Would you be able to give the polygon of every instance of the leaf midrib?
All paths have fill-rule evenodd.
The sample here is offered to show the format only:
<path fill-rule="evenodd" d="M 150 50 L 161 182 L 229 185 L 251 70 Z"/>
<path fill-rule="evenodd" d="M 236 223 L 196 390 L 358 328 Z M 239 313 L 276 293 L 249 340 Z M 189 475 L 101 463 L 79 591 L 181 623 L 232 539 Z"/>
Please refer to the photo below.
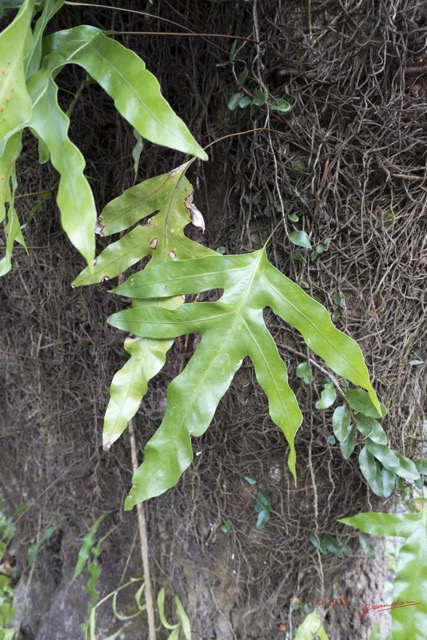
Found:
<path fill-rule="evenodd" d="M 181 182 L 185 176 L 185 171 L 186 165 L 182 165 L 182 170 L 178 174 L 173 190 L 172 194 L 165 209 L 164 216 L 165 214 L 165 220 L 164 224 L 165 228 L 165 232 L 164 236 L 165 240 L 163 248 L 162 262 L 165 263 L 171 260 L 167 253 L 166 239 L 174 235 L 172 230 L 170 230 L 170 226 L 172 215 L 172 208 L 174 205 L 178 195 L 179 187 L 181 186 Z M 173 179 L 176 177 L 168 175 Z"/>
<path fill-rule="evenodd" d="M 236 308 L 224 314 L 227 315 L 235 314 L 235 317 L 232 323 L 226 340 L 221 343 L 221 347 L 213 360 L 211 360 L 209 367 L 205 370 L 204 374 L 199 380 L 194 390 L 198 391 L 203 384 L 206 377 L 213 365 L 222 354 L 232 338 L 234 338 L 235 332 L 233 329 L 237 323 L 242 321 L 245 322 L 240 310 L 247 297 L 254 278 L 255 277 L 256 269 L 259 263 L 260 257 L 259 257 L 250 278 L 244 294 L 242 297 L 242 303 Z M 189 404 L 179 424 L 180 428 L 188 420 L 187 416 L 192 411 L 192 404 Z M 192 432 L 189 429 L 188 433 L 192 436 Z M 193 396 L 198 396 L 198 393 L 194 393 Z M 247 353 L 242 355 L 242 359 L 243 359 Z M 175 441 L 176 437 L 174 437 Z"/>
<path fill-rule="evenodd" d="M 276 377 L 272 371 L 269 363 L 268 359 L 265 358 L 264 353 L 261 347 L 250 329 L 249 325 L 243 317 L 243 321 L 248 331 L 252 337 L 253 341 L 257 346 L 268 371 L 271 379 L 273 381 L 276 391 L 289 423 L 292 423 L 288 410 L 287 405 L 282 399 L 282 395 L 281 394 L 278 386 L 276 383 Z M 254 368 L 256 369 L 254 362 L 253 364 Z"/>
<path fill-rule="evenodd" d="M 158 285 L 166 285 L 170 283 L 176 283 L 183 280 L 188 280 L 189 278 L 193 278 L 197 281 L 200 275 L 196 273 L 194 274 L 187 274 L 180 276 L 172 276 L 166 279 L 164 277 L 157 280 L 154 280 L 145 285 L 138 285 L 141 287 L 152 287 Z M 229 288 L 217 302 L 224 302 L 228 305 L 227 299 L 233 296 L 234 291 L 237 287 L 234 285 Z M 201 287 L 192 293 L 200 293 L 213 290 L 218 288 L 221 289 L 225 289 L 225 286 L 220 287 L 220 282 L 218 282 L 218 286 L 210 285 L 205 288 Z M 227 274 L 243 271 L 243 272 L 248 270 L 248 266 L 246 265 L 242 267 L 227 268 Z M 179 288 L 179 289 L 170 295 L 182 295 L 188 294 L 188 290 L 184 288 Z M 218 271 L 205 272 L 201 276 L 214 276 L 218 275 Z M 195 258 L 195 260 L 205 260 L 207 256 L 199 257 Z M 156 293 L 151 297 L 163 297 L 158 293 Z M 210 257 L 216 257 L 215 255 Z M 183 259 L 181 262 L 185 262 Z M 247 295 L 245 297 L 246 300 Z M 169 296 L 162 296 L 165 297 Z"/>
<path fill-rule="evenodd" d="M 117 209 L 114 210 L 113 222 L 115 223 L 120 220 L 132 210 L 137 209 L 163 189 L 170 178 L 169 174 L 162 183 L 148 194 L 138 199 L 134 204 L 123 207 L 120 214 L 116 213 Z M 103 235 L 108 236 L 130 228 L 135 223 L 151 215 L 156 210 L 153 206 L 153 210 L 143 215 L 139 218 L 125 227 L 115 228 L 112 230 L 108 229 L 109 224 L 106 220 L 105 222 L 103 230 Z M 112 208 L 113 201 L 106 205 Z M 101 212 L 101 221 L 103 217 Z"/>

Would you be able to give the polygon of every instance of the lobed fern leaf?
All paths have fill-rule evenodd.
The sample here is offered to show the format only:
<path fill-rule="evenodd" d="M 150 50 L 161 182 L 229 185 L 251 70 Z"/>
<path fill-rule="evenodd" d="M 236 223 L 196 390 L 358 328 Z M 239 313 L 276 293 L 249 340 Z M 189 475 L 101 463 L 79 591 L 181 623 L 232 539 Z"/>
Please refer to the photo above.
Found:
<path fill-rule="evenodd" d="M 161 298 L 182 294 L 193 294 L 212 289 L 223 289 L 223 294 L 218 302 L 210 303 L 189 303 L 172 310 L 145 305 L 119 312 L 109 318 L 109 324 L 141 337 L 155 339 L 170 339 L 190 333 L 201 334 L 202 340 L 183 372 L 168 386 L 167 408 L 162 424 L 146 446 L 144 461 L 134 476 L 133 485 L 125 505 L 128 510 L 138 502 L 159 495 L 174 485 L 193 459 L 191 436 L 201 436 L 208 427 L 220 400 L 229 387 L 235 373 L 247 355 L 253 362 L 258 382 L 268 397 L 270 414 L 274 422 L 283 432 L 290 446 L 288 463 L 292 474 L 296 476 L 294 438 L 302 418 L 296 398 L 288 384 L 286 368 L 264 323 L 263 310 L 268 307 L 301 333 L 307 345 L 325 361 L 335 372 L 367 390 L 373 407 L 381 414 L 382 408 L 372 387 L 360 348 L 353 340 L 335 328 L 326 310 L 269 263 L 265 248 L 250 254 L 230 256 L 216 255 L 167 263 L 139 272 L 115 289 L 115 293 L 139 299 Z"/>
<path fill-rule="evenodd" d="M 149 257 L 148 267 L 175 260 L 215 255 L 213 251 L 186 237 L 183 230 L 191 221 L 189 206 L 193 190 L 185 175 L 189 162 L 166 174 L 149 179 L 129 189 L 105 207 L 98 222 L 98 233 L 108 236 L 128 229 L 145 219 L 147 224 L 137 226 L 121 238 L 107 247 L 97 258 L 92 272 L 87 267 L 74 282 L 74 286 L 90 285 L 119 275 L 141 259 Z M 173 339 L 154 338 L 150 339 L 138 337 L 125 340 L 125 349 L 131 356 L 124 366 L 114 377 L 111 385 L 110 398 L 104 421 L 103 440 L 105 448 L 109 448 L 126 428 L 129 421 L 135 414 L 147 390 L 148 383 L 164 366 L 167 352 L 173 344 Z M 183 303 L 182 296 L 174 296 L 168 299 L 149 300 L 150 306 L 158 305 L 172 310 Z M 145 306 L 148 302 L 134 297 L 133 304 L 136 309 Z"/>

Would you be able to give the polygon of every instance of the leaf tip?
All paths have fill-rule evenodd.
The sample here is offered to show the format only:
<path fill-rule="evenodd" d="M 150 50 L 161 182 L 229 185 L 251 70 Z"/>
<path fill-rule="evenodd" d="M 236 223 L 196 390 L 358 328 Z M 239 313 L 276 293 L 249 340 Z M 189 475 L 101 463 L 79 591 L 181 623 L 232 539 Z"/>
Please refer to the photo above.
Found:
<path fill-rule="evenodd" d="M 197 156 L 200 159 L 204 161 L 208 161 L 209 160 L 209 156 L 208 155 L 204 149 L 200 148 L 200 151 L 198 151 Z"/>
<path fill-rule="evenodd" d="M 368 391 L 370 399 L 375 408 L 378 413 L 378 418 L 382 418 L 386 417 L 387 414 L 387 410 L 385 406 L 380 402 L 374 389 L 372 389 Z"/>
<path fill-rule="evenodd" d="M 114 313 L 107 318 L 107 324 L 113 327 L 121 329 L 119 328 L 121 328 L 118 320 L 117 317 L 119 314 L 118 313 Z M 115 289 L 113 289 L 109 292 L 111 293 L 115 293 Z"/>
<path fill-rule="evenodd" d="M 292 476 L 293 477 L 295 486 L 297 486 L 296 462 L 296 454 L 295 449 L 291 444 L 291 449 L 288 458 L 288 466 L 291 472 Z"/>
<path fill-rule="evenodd" d="M 135 507 L 137 503 L 136 499 L 132 496 L 132 490 L 126 498 L 124 504 L 124 510 L 126 511 L 130 511 Z"/>

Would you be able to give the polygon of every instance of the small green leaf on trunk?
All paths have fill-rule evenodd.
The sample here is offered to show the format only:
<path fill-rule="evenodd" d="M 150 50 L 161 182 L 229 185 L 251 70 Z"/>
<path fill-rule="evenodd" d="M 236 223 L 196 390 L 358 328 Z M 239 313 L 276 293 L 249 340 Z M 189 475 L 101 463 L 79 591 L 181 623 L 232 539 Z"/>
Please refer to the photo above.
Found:
<path fill-rule="evenodd" d="M 298 230 L 300 231 L 295 231 L 288 234 L 288 239 L 295 245 L 304 248 L 311 249 L 312 245 L 308 235 L 304 230 Z"/>
<path fill-rule="evenodd" d="M 336 392 L 335 388 L 333 384 L 328 383 L 325 384 L 321 393 L 321 398 L 315 403 L 315 407 L 320 410 L 324 410 L 327 409 L 333 405 L 336 399 Z"/>

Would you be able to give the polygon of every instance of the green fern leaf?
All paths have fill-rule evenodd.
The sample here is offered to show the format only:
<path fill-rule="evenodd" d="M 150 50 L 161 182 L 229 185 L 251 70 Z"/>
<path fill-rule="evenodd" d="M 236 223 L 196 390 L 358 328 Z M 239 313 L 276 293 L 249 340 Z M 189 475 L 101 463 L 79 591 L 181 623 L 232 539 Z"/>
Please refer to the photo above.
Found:
<path fill-rule="evenodd" d="M 21 151 L 21 135 L 20 131 L 30 119 L 32 110 L 30 97 L 25 83 L 24 64 L 24 56 L 31 37 L 30 30 L 30 25 L 33 8 L 33 0 L 26 0 L 22 5 L 16 17 L 11 23 L 0 35 L 0 223 L 5 221 L 4 228 L 6 249 L 5 254 L 0 261 L 0 276 L 5 275 L 11 268 L 11 260 L 14 243 L 18 242 L 25 247 L 25 243 L 16 210 L 14 206 L 14 193 L 16 188 L 15 165 Z"/>
<path fill-rule="evenodd" d="M 31 34 L 31 22 L 34 6 L 33 0 L 25 0 L 16 18 L 0 35 L 0 164 L 8 164 L 11 152 L 7 148 L 10 138 L 27 126 L 39 139 L 45 161 L 50 153 L 53 166 L 61 173 L 57 200 L 61 215 L 61 223 L 71 242 L 85 258 L 91 271 L 95 248 L 94 229 L 96 218 L 96 210 L 91 189 L 84 175 L 85 162 L 81 153 L 68 137 L 69 120 L 58 104 L 55 77 L 66 64 L 74 63 L 83 67 L 93 79 L 97 81 L 113 99 L 117 109 L 139 134 L 152 142 L 207 159 L 207 155 L 194 139 L 186 126 L 162 96 L 157 79 L 146 69 L 145 64 L 138 56 L 94 27 L 80 26 L 54 34 L 41 41 L 43 32 L 49 20 L 62 6 L 64 0 L 45 0 L 42 13 Z M 6 231 L 8 241 L 6 253 L 0 266 L 1 275 L 10 269 L 13 239 L 19 240 L 14 216 L 10 214 Z M 0 173 L 0 180 L 7 183 L 15 166 L 12 161 L 11 171 Z M 7 200 L 4 194 L 0 206 L 0 214 Z M 129 239 L 138 239 L 136 233 Z"/>
<path fill-rule="evenodd" d="M 427 510 L 425 506 L 421 513 L 409 514 L 362 513 L 338 521 L 372 535 L 388 537 L 403 537 L 405 541 L 399 552 L 398 565 L 394 586 L 394 598 L 395 606 L 391 606 L 392 622 L 392 634 L 393 640 L 424 640 L 427 627 L 427 603 L 424 596 L 427 588 Z"/>
<path fill-rule="evenodd" d="M 26 87 L 24 71 L 24 57 L 30 36 L 30 24 L 33 11 L 33 0 L 25 0 L 18 14 L 12 22 L 0 35 L 0 139 L 2 140 L 20 130 L 31 117 L 31 100 Z"/>
<path fill-rule="evenodd" d="M 220 400 L 228 388 L 244 357 L 249 356 L 254 364 L 257 379 L 268 398 L 271 418 L 284 433 L 290 447 L 288 466 L 295 477 L 295 457 L 294 438 L 302 418 L 295 396 L 288 384 L 285 364 L 280 358 L 275 344 L 264 323 L 263 309 L 268 306 L 280 317 L 301 332 L 305 341 L 335 372 L 367 390 L 375 407 L 381 407 L 371 385 L 361 351 L 357 344 L 334 327 L 326 310 L 270 264 L 264 249 L 247 255 L 225 256 L 218 255 L 160 265 L 138 273 L 115 289 L 116 293 L 139 299 L 198 293 L 212 289 L 222 289 L 224 293 L 218 302 L 186 304 L 173 311 L 147 306 L 126 310 L 109 317 L 109 323 L 137 336 L 155 339 L 169 339 L 190 333 L 202 334 L 202 341 L 185 369 L 168 387 L 168 407 L 161 426 L 146 446 L 144 462 L 135 474 L 133 485 L 125 506 L 130 509 L 138 502 L 160 494 L 174 485 L 192 460 L 191 436 L 201 436 L 208 427 Z"/>
<path fill-rule="evenodd" d="M 141 338 L 129 338 L 125 340 L 124 349 L 130 356 L 129 361 L 114 375 L 110 389 L 110 398 L 104 418 L 103 437 L 103 447 L 107 451 L 126 429 L 129 422 L 136 413 L 147 390 L 149 381 L 162 369 L 165 363 L 167 353 L 173 344 L 173 340 L 153 340 Z M 176 302 L 176 298 L 171 299 Z"/>
<path fill-rule="evenodd" d="M 25 242 L 21 230 L 17 213 L 13 203 L 10 203 L 7 215 L 7 223 L 5 227 L 6 241 L 6 252 L 4 257 L 0 261 L 0 276 L 5 275 L 11 268 L 11 258 L 14 242 L 19 242 L 25 249 L 26 247 Z"/>
<path fill-rule="evenodd" d="M 118 111 L 134 128 L 141 136 L 153 143 L 206 159 L 207 155 L 197 143 L 182 120 L 177 116 L 161 94 L 159 83 L 153 74 L 147 70 L 144 61 L 124 46 L 108 37 L 100 30 L 92 26 L 83 25 L 59 32 L 45 38 L 43 45 L 45 56 L 43 63 L 44 68 L 54 71 L 69 63 L 74 63 L 83 67 L 103 88 L 111 96 Z"/>
<path fill-rule="evenodd" d="M 79 149 L 72 142 L 68 137 L 69 119 L 59 106 L 58 101 L 58 88 L 48 72 L 39 72 L 33 76 L 28 86 L 33 99 L 33 112 L 31 120 L 28 125 L 34 134 L 45 144 L 49 151 L 52 164 L 60 175 L 57 199 L 58 207 L 60 211 L 62 226 L 68 237 L 77 250 L 84 256 L 88 264 L 92 265 L 95 252 L 95 239 L 94 230 L 97 216 L 95 204 L 91 188 L 84 174 L 85 160 Z"/>
<path fill-rule="evenodd" d="M 151 216 L 147 224 L 138 226 L 105 249 L 97 258 L 92 273 L 87 267 L 76 279 L 72 285 L 81 286 L 100 282 L 105 278 L 115 277 L 143 258 L 150 257 L 148 267 L 177 259 L 184 259 L 217 254 L 211 250 L 187 238 L 183 230 L 191 221 L 189 209 L 193 188 L 184 175 L 189 163 L 187 163 L 174 171 L 145 181 L 129 189 L 106 206 L 99 219 L 98 229 L 104 237 L 120 232 Z M 135 414 L 147 390 L 148 383 L 164 366 L 167 352 L 173 344 L 173 339 L 159 339 L 134 338 L 125 341 L 125 349 L 131 356 L 122 369 L 116 373 L 111 384 L 110 399 L 104 420 L 103 441 L 106 450 L 116 441 L 126 428 L 129 421 Z M 168 299 L 150 300 L 149 304 L 173 309 L 182 304 L 182 296 L 175 296 Z M 146 301 L 134 299 L 134 307 L 148 305 Z"/>
<path fill-rule="evenodd" d="M 44 32 L 48 22 L 61 8 L 64 4 L 66 0 L 44 0 L 41 14 L 36 23 L 34 28 L 32 46 L 25 59 L 25 75 L 28 78 L 39 69 L 42 58 L 42 44 Z"/>
<path fill-rule="evenodd" d="M 6 240 L 6 248 L 4 257 L 0 261 L 0 276 L 5 275 L 11 268 L 11 260 L 14 243 L 17 242 L 26 248 L 19 221 L 17 212 L 14 206 L 14 195 L 16 188 L 15 167 L 16 161 L 19 156 L 21 149 L 21 132 L 17 132 L 8 140 L 3 154 L 0 158 L 0 223 L 5 222 L 4 229 Z"/>
<path fill-rule="evenodd" d="M 97 283 L 118 276 L 131 266 L 146 257 L 151 256 L 150 266 L 177 259 L 182 260 L 216 253 L 191 240 L 184 235 L 184 228 L 192 221 L 187 204 L 191 199 L 193 188 L 185 176 L 188 163 L 173 171 L 147 180 L 127 190 L 120 196 L 109 203 L 102 212 L 98 224 L 98 232 L 103 236 L 108 236 L 125 230 L 152 215 L 147 224 L 138 226 L 118 240 L 110 245 L 97 257 L 94 268 L 82 271 L 73 283 L 74 286 L 83 286 Z"/>

